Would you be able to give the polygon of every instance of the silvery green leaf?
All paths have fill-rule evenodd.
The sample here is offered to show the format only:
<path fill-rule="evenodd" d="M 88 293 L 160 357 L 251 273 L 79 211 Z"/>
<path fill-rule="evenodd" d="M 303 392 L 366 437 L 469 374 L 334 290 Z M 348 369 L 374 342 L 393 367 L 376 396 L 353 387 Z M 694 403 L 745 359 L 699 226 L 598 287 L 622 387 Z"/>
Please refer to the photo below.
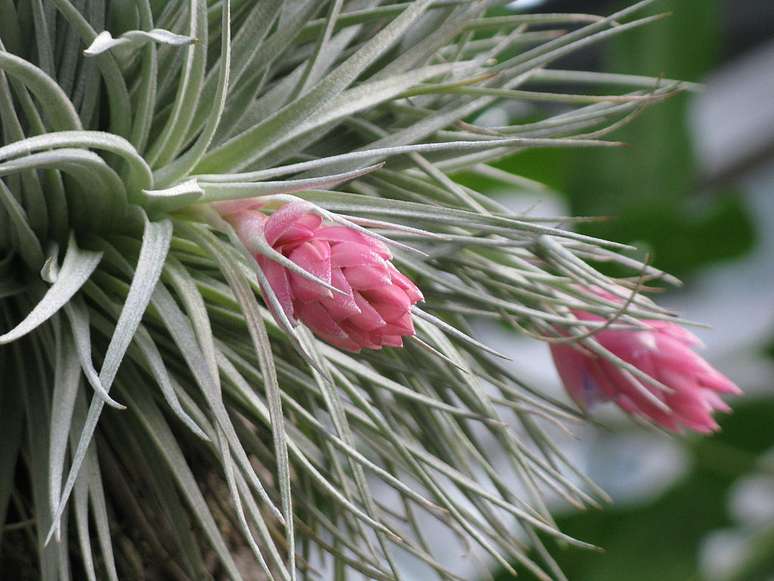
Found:
<path fill-rule="evenodd" d="M 196 38 L 197 42 L 186 47 L 182 74 L 179 81 L 171 112 L 163 128 L 149 149 L 146 155 L 150 165 L 155 168 L 168 163 L 178 155 L 185 141 L 187 132 L 194 115 L 196 103 L 200 97 L 200 93 L 204 80 L 207 50 L 206 0 L 190 0 L 188 29 L 189 35 Z"/>
<path fill-rule="evenodd" d="M 32 229 L 29 223 L 28 218 L 24 210 L 4 182 L 0 181 L 0 204 L 5 210 L 8 220 L 12 225 L 20 244 L 19 251 L 22 257 L 29 266 L 33 268 L 40 268 L 44 262 L 45 258 L 39 241 Z"/>
<path fill-rule="evenodd" d="M 153 400 L 147 393 L 138 392 L 131 395 L 127 394 L 127 404 L 141 412 L 140 418 L 147 430 L 153 444 L 161 455 L 189 505 L 192 509 L 192 514 L 198 522 L 212 547 L 229 575 L 233 579 L 242 579 L 231 554 L 192 472 L 176 438 Z"/>
<path fill-rule="evenodd" d="M 105 85 L 110 106 L 110 128 L 112 132 L 128 139 L 131 129 L 131 116 L 132 106 L 127 86 L 117 62 L 110 53 L 104 53 L 95 57 L 95 62 Z M 84 44 L 88 45 L 96 38 L 97 34 L 92 25 L 69 0 L 52 0 L 59 12 L 78 35 Z M 89 74 L 90 79 L 97 79 Z M 96 86 L 90 90 L 97 91 Z"/>
<path fill-rule="evenodd" d="M 172 233 L 172 225 L 169 220 L 157 223 L 149 222 L 146 217 L 145 230 L 142 247 L 130 289 L 106 352 L 99 376 L 104 391 L 108 392 L 117 374 L 119 366 L 133 337 L 156 286 L 169 246 Z M 76 479 L 86 455 L 104 404 L 103 399 L 94 399 L 91 403 L 66 482 L 56 509 L 52 527 L 48 534 L 49 539 L 65 509 Z M 63 272 L 67 261 L 67 256 L 62 267 Z"/>
<path fill-rule="evenodd" d="M 322 80 L 304 96 L 289 105 L 270 118 L 228 142 L 206 157 L 197 168 L 198 172 L 208 171 L 208 167 L 223 167 L 231 170 L 240 169 L 279 145 L 286 134 L 346 89 L 366 67 L 391 46 L 429 6 L 431 0 L 417 0 L 410 5 L 356 53 Z"/>
<path fill-rule="evenodd" d="M 0 69 L 13 78 L 17 79 L 22 83 L 41 101 L 45 103 L 44 113 L 54 129 L 63 130 L 76 130 L 81 129 L 81 122 L 72 104 L 57 83 L 42 71 L 27 61 L 7 52 L 0 51 Z"/>
<path fill-rule="evenodd" d="M 101 253 L 82 249 L 78 247 L 74 235 L 71 235 L 57 280 L 46 292 L 39 302 L 19 324 L 0 336 L 0 345 L 10 343 L 30 332 L 45 322 L 67 303 L 84 284 L 96 268 L 101 259 Z"/>
<path fill-rule="evenodd" d="M 92 346 L 90 334 L 90 328 L 89 313 L 81 297 L 76 297 L 69 301 L 64 307 L 75 348 L 83 374 L 98 396 L 104 400 L 107 405 L 117 409 L 126 409 L 123 405 L 112 399 L 105 389 L 100 380 L 92 359 Z M 68 341 L 63 340 L 66 346 Z"/>
<path fill-rule="evenodd" d="M 83 51 L 85 55 L 94 56 L 120 46 L 129 46 L 133 48 L 139 47 L 148 42 L 154 42 L 174 46 L 184 46 L 196 42 L 193 37 L 184 35 L 176 34 L 167 30 L 156 28 L 149 31 L 133 30 L 121 34 L 118 38 L 114 38 L 109 31 L 104 31 L 98 34 L 89 46 Z"/>
<path fill-rule="evenodd" d="M 71 431 L 71 424 L 73 411 L 77 394 L 80 388 L 81 370 L 73 341 L 62 328 L 60 323 L 56 325 L 55 332 L 60 335 L 65 332 L 64 336 L 58 341 L 54 374 L 54 385 L 52 397 L 52 410 L 50 430 L 51 441 L 49 448 L 48 476 L 50 506 L 52 510 L 58 506 L 61 490 L 63 473 L 65 466 L 65 454 L 68 447 L 68 438 Z M 57 528 L 56 538 L 58 543 L 61 538 L 61 531 Z"/>
<path fill-rule="evenodd" d="M 167 205 L 175 205 L 182 207 L 190 204 L 198 200 L 204 195 L 205 191 L 199 184 L 195 177 L 167 188 L 159 189 L 147 189 L 143 190 L 143 194 L 150 200 Z"/>
<path fill-rule="evenodd" d="M 202 177 L 195 181 L 196 186 L 203 190 L 202 202 L 212 202 L 271 196 L 278 194 L 289 194 L 309 190 L 330 188 L 380 169 L 381 165 L 373 165 L 360 169 L 331 175 L 295 180 L 273 181 L 251 181 L 224 183 L 220 182 L 206 183 Z"/>
<path fill-rule="evenodd" d="M 94 149 L 107 151 L 121 156 L 129 164 L 130 172 L 126 189 L 133 193 L 137 188 L 148 187 L 152 182 L 152 172 L 145 161 L 130 143 L 121 137 L 107 132 L 79 130 L 80 131 L 63 131 L 49 132 L 43 135 L 29 137 L 0 147 L 0 160 L 4 161 L 16 159 L 36 152 L 50 149 L 73 148 Z"/>

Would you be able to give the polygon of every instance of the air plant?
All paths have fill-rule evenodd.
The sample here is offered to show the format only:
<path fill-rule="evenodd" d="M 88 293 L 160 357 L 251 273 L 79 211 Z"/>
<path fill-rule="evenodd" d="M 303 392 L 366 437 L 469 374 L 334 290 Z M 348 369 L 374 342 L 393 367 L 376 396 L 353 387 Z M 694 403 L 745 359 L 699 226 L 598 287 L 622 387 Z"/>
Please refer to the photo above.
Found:
<path fill-rule="evenodd" d="M 295 579 L 356 572 L 373 579 L 401 579 L 399 559 L 410 557 L 440 579 L 458 579 L 435 554 L 423 522 L 430 520 L 506 568 L 522 567 L 539 579 L 564 579 L 547 546 L 588 546 L 558 530 L 545 503 L 547 493 L 577 506 L 598 506 L 606 496 L 570 463 L 545 429 L 584 419 L 582 413 L 528 385 L 470 332 L 472 318 L 492 318 L 531 336 L 589 351 L 658 396 L 664 386 L 593 339 L 596 331 L 627 332 L 680 321 L 639 293 L 650 282 L 675 283 L 671 277 L 632 258 L 629 247 L 575 233 L 559 221 L 515 213 L 453 178 L 463 168 L 517 190 L 536 189 L 535 182 L 498 170 L 492 162 L 530 148 L 611 147 L 605 137 L 650 105 L 690 86 L 671 80 L 550 68 L 554 60 L 660 18 L 637 14 L 653 2 L 641 1 L 613 15 L 492 13 L 507 2 L 495 0 L 421 0 L 387 3 L 376 0 L 180 0 L 5 0 L 0 3 L 0 371 L 0 543 L 3 565 L 37 579 L 244 578 Z M 531 104 L 531 119 L 496 128 L 479 124 L 480 112 L 509 99 Z M 620 86 L 620 94 L 572 94 L 545 90 L 549 86 Z M 599 263 L 618 263 L 632 275 L 615 281 L 595 269 Z M 252 553 L 247 569 L 234 556 Z M 606 301 L 596 288 L 621 298 Z"/>

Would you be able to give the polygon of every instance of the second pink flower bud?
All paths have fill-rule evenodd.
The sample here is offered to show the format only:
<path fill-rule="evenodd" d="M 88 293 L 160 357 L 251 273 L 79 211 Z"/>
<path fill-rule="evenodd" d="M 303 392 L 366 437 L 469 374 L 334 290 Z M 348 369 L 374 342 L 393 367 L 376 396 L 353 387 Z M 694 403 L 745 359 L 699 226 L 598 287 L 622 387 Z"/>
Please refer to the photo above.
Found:
<path fill-rule="evenodd" d="M 565 344 L 551 344 L 551 352 L 561 379 L 570 396 L 584 409 L 599 402 L 612 401 L 628 413 L 648 420 L 668 430 L 679 431 L 686 428 L 701 433 L 713 432 L 719 428 L 712 414 L 717 411 L 728 412 L 731 408 L 721 399 L 720 394 L 738 395 L 741 391 L 734 383 L 714 368 L 693 350 L 701 343 L 693 334 L 672 321 L 644 320 L 645 329 L 620 330 L 606 329 L 595 334 L 594 338 L 604 349 L 643 372 L 670 390 L 664 391 L 644 380 L 640 380 L 624 372 L 619 365 L 575 345 Z M 602 317 L 581 311 L 574 311 L 574 315 L 581 321 L 602 322 Z M 596 290 L 599 296 L 617 302 L 621 300 L 608 293 Z"/>

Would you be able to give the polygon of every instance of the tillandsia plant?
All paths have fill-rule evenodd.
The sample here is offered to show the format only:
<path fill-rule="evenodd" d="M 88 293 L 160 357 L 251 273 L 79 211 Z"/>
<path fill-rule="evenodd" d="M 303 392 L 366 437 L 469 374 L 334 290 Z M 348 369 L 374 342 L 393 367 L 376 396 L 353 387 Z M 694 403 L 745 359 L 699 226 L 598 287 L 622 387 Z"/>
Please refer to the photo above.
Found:
<path fill-rule="evenodd" d="M 627 246 L 579 235 L 564 227 L 571 219 L 548 220 L 515 213 L 452 178 L 463 168 L 520 191 L 540 189 L 538 183 L 498 170 L 491 162 L 531 147 L 615 147 L 605 137 L 650 105 L 691 86 L 665 79 L 550 68 L 561 56 L 659 19 L 639 15 L 647 0 L 610 15 L 493 13 L 506 2 L 495 0 L 259 0 L 3 0 L 0 4 L 0 366 L 0 544 L 3 571 L 14 569 L 20 578 L 69 579 L 343 578 L 351 571 L 373 579 L 401 579 L 402 560 L 424 568 L 422 578 L 458 579 L 437 554 L 426 525 L 447 528 L 476 554 L 484 553 L 510 571 L 517 565 L 540 579 L 564 579 L 548 548 L 557 545 L 588 546 L 558 530 L 545 503 L 547 494 L 579 507 L 600 505 L 606 495 L 570 464 L 546 429 L 584 419 L 581 412 L 525 384 L 493 351 L 471 336 L 471 318 L 491 318 L 552 344 L 569 390 L 578 397 L 577 386 L 668 428 L 714 428 L 706 419 L 720 404 L 714 392 L 734 389 L 688 351 L 676 317 L 644 297 L 639 291 L 675 279 L 631 257 Z M 530 104 L 530 119 L 501 127 L 481 126 L 479 113 L 509 99 Z M 602 262 L 627 268 L 632 276 L 614 281 L 595 269 Z M 620 87 L 616 94 L 556 92 L 567 86 Z M 670 373 L 653 372 L 665 360 Z"/>

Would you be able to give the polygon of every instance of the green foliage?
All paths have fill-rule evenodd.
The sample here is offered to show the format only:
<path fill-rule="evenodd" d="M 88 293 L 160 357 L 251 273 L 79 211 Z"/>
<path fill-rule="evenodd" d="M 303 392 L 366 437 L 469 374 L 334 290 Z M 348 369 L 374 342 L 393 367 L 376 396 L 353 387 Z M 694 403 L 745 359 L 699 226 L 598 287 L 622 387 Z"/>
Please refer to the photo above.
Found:
<path fill-rule="evenodd" d="M 605 497 L 590 481 L 579 487 L 574 469 L 550 440 L 545 423 L 581 420 L 577 412 L 527 386 L 498 362 L 498 355 L 468 335 L 468 316 L 487 316 L 546 339 L 567 333 L 599 353 L 590 331 L 616 321 L 674 318 L 636 292 L 641 281 L 673 279 L 628 257 L 630 248 L 512 213 L 478 191 L 453 181 L 448 174 L 466 168 L 492 176 L 491 162 L 526 148 L 616 147 L 602 138 L 627 121 L 630 112 L 663 100 L 683 87 L 675 81 L 625 79 L 623 94 L 586 97 L 519 89 L 525 78 L 551 75 L 550 63 L 580 48 L 649 24 L 659 17 L 636 17 L 646 0 L 605 18 L 589 15 L 486 16 L 500 1 L 419 0 L 380 6 L 378 2 L 243 1 L 138 2 L 7 0 L 1 3 L 0 100 L 3 140 L 0 150 L 0 424 L 0 523 L 2 564 L 42 579 L 242 578 L 236 553 L 252 555 L 251 569 L 271 579 L 294 579 L 332 561 L 337 574 L 353 570 L 375 579 L 399 578 L 395 554 L 408 554 L 443 579 L 457 578 L 432 554 L 415 512 L 479 546 L 507 569 L 515 558 L 542 580 L 561 576 L 545 542 L 588 546 L 558 530 L 543 502 L 548 488 L 581 506 Z M 427 302 L 414 312 L 417 335 L 401 350 L 346 355 L 268 311 L 274 293 L 259 291 L 260 267 L 211 205 L 215 202 L 260 197 L 267 213 L 290 201 L 303 200 L 328 221 L 368 231 L 393 245 L 396 263 L 421 284 Z M 531 127 L 482 128 L 464 122 L 502 98 L 566 104 L 562 116 L 543 111 Z M 642 280 L 613 282 L 585 262 L 616 263 Z M 584 289 L 589 286 L 632 290 L 627 310 Z M 535 560 L 510 532 L 517 525 L 541 551 Z M 606 322 L 578 322 L 568 305 L 601 315 Z M 398 502 L 390 507 L 374 492 L 377 480 Z M 603 85 L 608 77 L 583 72 L 584 81 Z M 286 260 L 285 266 L 308 279 L 316 277 Z M 508 476 L 494 466 L 494 458 L 506 458 Z M 284 259 L 260 241 L 257 252 Z M 519 178 L 496 174 L 506 185 Z M 517 477 L 525 492 L 511 490 Z"/>

